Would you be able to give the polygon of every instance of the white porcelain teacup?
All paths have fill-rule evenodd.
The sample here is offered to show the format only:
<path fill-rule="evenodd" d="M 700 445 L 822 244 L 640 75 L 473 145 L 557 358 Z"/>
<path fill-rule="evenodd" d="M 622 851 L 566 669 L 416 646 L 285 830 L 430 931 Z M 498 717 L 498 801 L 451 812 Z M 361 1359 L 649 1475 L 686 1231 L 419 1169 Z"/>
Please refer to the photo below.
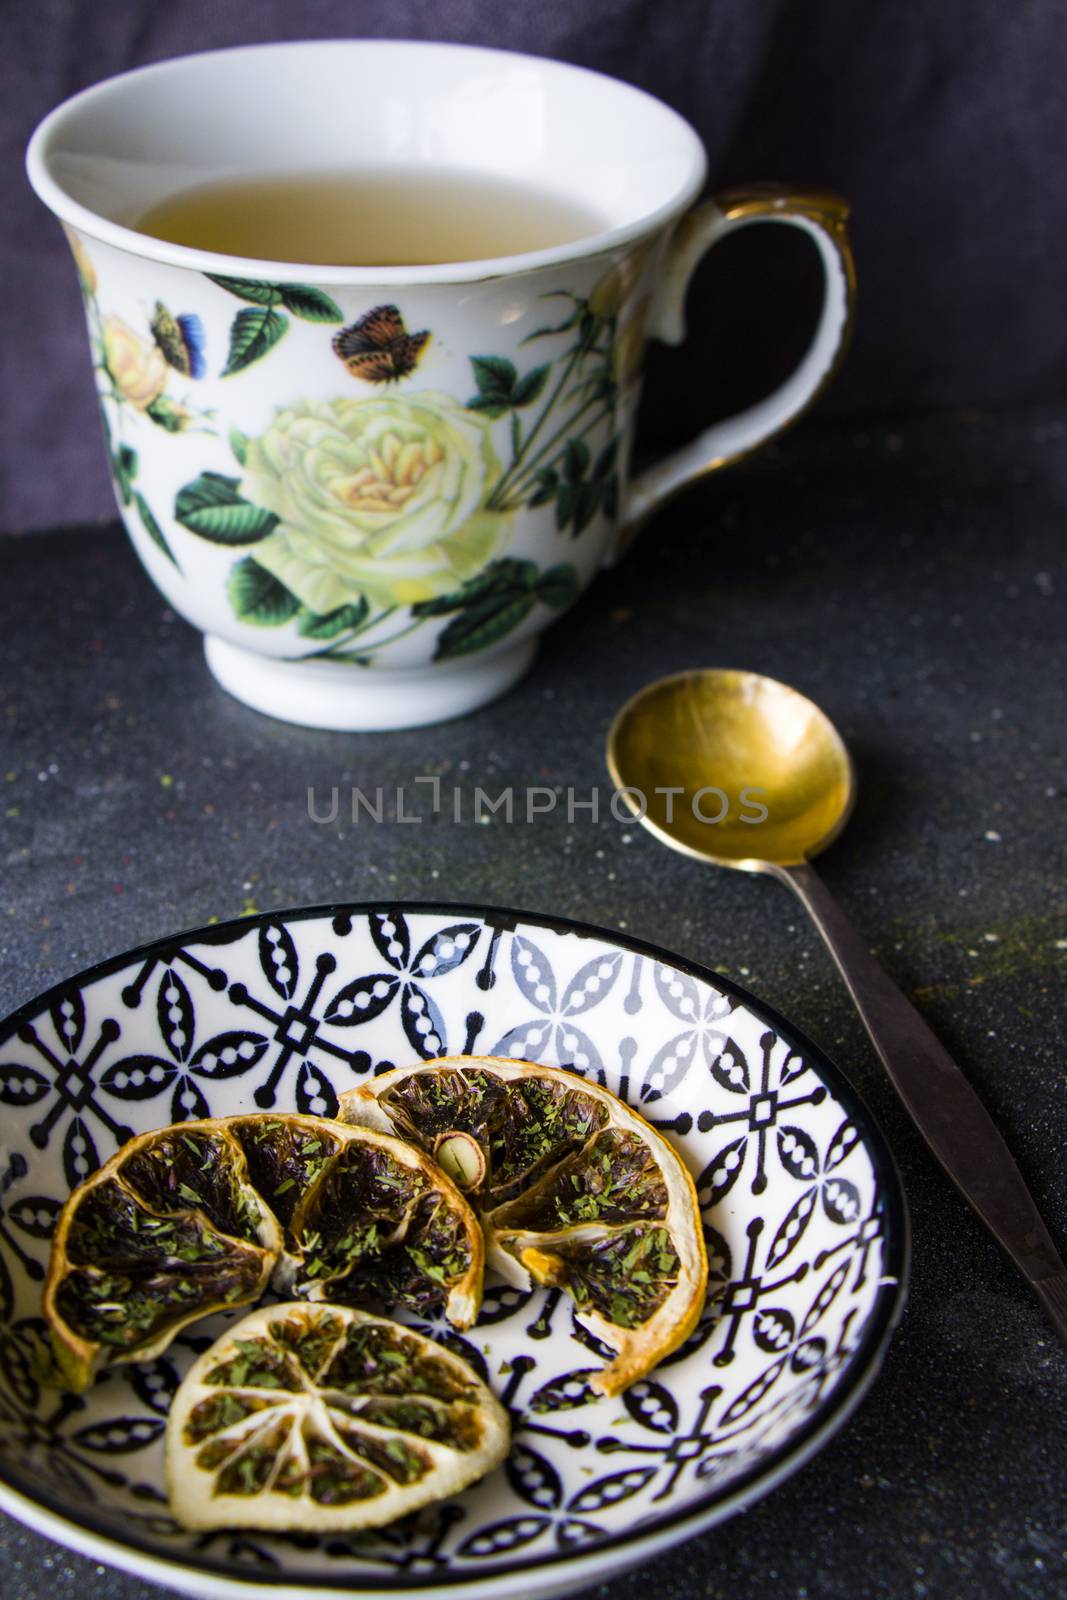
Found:
<path fill-rule="evenodd" d="M 691 208 L 705 180 L 705 154 L 695 131 L 666 105 L 614 79 L 543 59 L 444 44 L 339 41 L 261 46 L 190 56 L 124 74 L 71 98 L 41 123 L 28 148 L 28 171 L 36 191 L 65 225 L 79 266 L 112 471 L 123 518 L 141 560 L 172 606 L 204 632 L 208 664 L 221 685 L 260 712 L 336 730 L 398 728 L 460 715 L 504 692 L 530 664 L 538 637 L 663 498 L 698 475 L 748 452 L 791 421 L 830 377 L 849 333 L 854 278 L 841 201 L 761 186 Z M 406 267 L 320 267 L 219 255 L 147 237 L 130 226 L 158 201 L 211 179 L 324 171 L 342 166 L 458 171 L 514 179 L 586 206 L 605 219 L 602 230 L 570 244 L 496 259 Z M 682 341 L 685 287 L 707 248 L 738 227 L 771 220 L 809 233 L 824 263 L 825 296 L 815 339 L 799 368 L 777 392 L 632 480 L 627 471 L 645 340 Z M 413 361 L 345 364 L 333 346 L 337 334 L 360 325 L 383 347 L 425 332 Z"/>

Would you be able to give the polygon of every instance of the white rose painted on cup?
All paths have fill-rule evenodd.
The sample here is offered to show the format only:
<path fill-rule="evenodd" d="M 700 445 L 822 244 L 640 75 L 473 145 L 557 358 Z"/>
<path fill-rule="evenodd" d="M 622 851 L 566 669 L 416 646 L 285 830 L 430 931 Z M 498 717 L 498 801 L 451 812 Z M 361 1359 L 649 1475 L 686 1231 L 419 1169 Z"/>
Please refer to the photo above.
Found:
<path fill-rule="evenodd" d="M 485 500 L 502 474 L 486 420 L 443 393 L 425 392 L 409 398 L 338 399 L 326 402 L 300 401 L 278 411 L 265 433 L 247 440 L 240 495 L 278 517 L 276 529 L 255 546 L 255 559 L 312 611 L 323 615 L 363 597 L 371 606 L 391 608 L 418 604 L 450 592 L 484 567 L 499 549 L 508 531 L 509 515 L 484 510 Z"/>

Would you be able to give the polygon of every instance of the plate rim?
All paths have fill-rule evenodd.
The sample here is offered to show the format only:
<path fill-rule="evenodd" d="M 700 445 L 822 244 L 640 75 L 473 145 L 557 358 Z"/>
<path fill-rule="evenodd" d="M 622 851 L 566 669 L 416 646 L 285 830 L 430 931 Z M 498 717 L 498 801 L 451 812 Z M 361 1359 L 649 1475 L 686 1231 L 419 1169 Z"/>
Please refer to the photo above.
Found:
<path fill-rule="evenodd" d="M 75 1517 L 61 1498 L 33 1487 L 21 1473 L 0 1461 L 0 1509 L 71 1548 L 106 1558 L 114 1550 L 127 1558 L 114 1563 L 124 1570 L 143 1573 L 151 1565 L 153 1582 L 175 1583 L 175 1575 L 210 1579 L 234 1597 L 312 1591 L 323 1600 L 358 1600 L 359 1594 L 404 1593 L 411 1599 L 496 1590 L 537 1570 L 574 1571 L 576 1589 L 587 1574 L 592 1581 L 618 1567 L 631 1565 L 698 1534 L 761 1499 L 805 1465 L 849 1420 L 875 1380 L 906 1304 L 911 1257 L 911 1227 L 900 1171 L 886 1137 L 859 1090 L 821 1047 L 773 1007 L 713 968 L 631 934 L 554 914 L 467 902 L 385 898 L 363 901 L 334 900 L 315 905 L 265 910 L 150 940 L 95 963 L 46 988 L 0 1020 L 0 1047 L 7 1043 L 31 1017 L 48 1008 L 74 984 L 82 988 L 134 963 L 195 942 L 226 945 L 234 935 L 263 925 L 396 913 L 402 915 L 468 915 L 499 932 L 515 932 L 519 923 L 608 943 L 667 965 L 733 996 L 808 1058 L 859 1129 L 886 1200 L 883 1273 L 864 1334 L 843 1377 L 793 1437 L 720 1491 L 712 1489 L 682 1510 L 666 1511 L 641 1531 L 613 1533 L 576 1552 L 555 1551 L 458 1574 L 424 1575 L 409 1583 L 399 1571 L 390 1576 L 356 1575 L 357 1589 L 342 1576 L 259 1572 L 245 1579 L 229 1564 L 198 1552 L 193 1559 L 171 1558 L 150 1540 L 133 1533 L 119 1537 L 88 1511 Z"/>

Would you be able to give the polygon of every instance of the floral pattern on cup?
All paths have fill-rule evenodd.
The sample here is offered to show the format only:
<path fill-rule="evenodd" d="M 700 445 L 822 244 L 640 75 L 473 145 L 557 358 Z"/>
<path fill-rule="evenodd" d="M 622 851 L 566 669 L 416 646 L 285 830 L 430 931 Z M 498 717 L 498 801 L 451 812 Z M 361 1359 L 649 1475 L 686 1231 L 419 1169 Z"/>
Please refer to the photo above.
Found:
<path fill-rule="evenodd" d="M 243 547 L 224 582 L 234 620 L 262 629 L 292 626 L 299 646 L 288 659 L 330 658 L 366 667 L 391 645 L 440 618 L 448 618 L 433 644 L 435 661 L 487 649 L 520 626 L 538 605 L 560 610 L 576 599 L 581 583 L 570 561 L 546 566 L 508 554 L 515 516 L 523 508 L 551 507 L 559 537 L 578 540 L 599 513 L 613 519 L 619 502 L 619 397 L 638 377 L 649 297 L 637 294 L 648 258 L 644 245 L 609 266 L 584 297 L 564 289 L 545 295 L 561 307 L 521 343 L 556 339 L 556 355 L 526 364 L 495 353 L 469 356 L 473 393 L 463 396 L 413 386 L 417 357 L 372 367 L 342 354 L 341 309 L 321 288 L 208 275 L 219 290 L 243 303 L 230 319 L 228 349 L 213 352 L 216 377 L 233 379 L 271 354 L 296 319 L 321 325 L 358 391 L 325 399 L 296 398 L 276 408 L 266 428 L 228 433 L 236 469 L 231 475 L 207 468 L 177 490 L 172 515 L 180 528 L 218 546 Z M 79 272 L 96 362 L 112 469 L 121 502 L 134 509 L 154 544 L 181 570 L 175 551 L 137 484 L 139 453 L 123 434 L 124 417 L 142 416 L 168 433 L 213 432 L 211 415 L 171 389 L 176 377 L 197 379 L 207 372 L 200 317 L 174 314 L 158 300 L 143 332 L 130 316 L 99 308 L 97 271 L 83 241 L 68 233 Z M 397 306 L 374 306 L 344 333 L 391 331 L 421 352 L 432 331 L 409 335 Z"/>
<path fill-rule="evenodd" d="M 141 338 L 117 315 L 111 314 L 103 318 L 101 332 L 101 351 L 104 364 L 118 398 L 147 413 L 150 407 L 161 395 L 166 386 L 168 371 L 164 356 L 156 344 Z"/>
<path fill-rule="evenodd" d="M 505 542 L 510 516 L 483 509 L 502 471 L 486 420 L 442 394 L 424 392 L 406 398 L 383 396 L 369 399 L 343 398 L 324 403 L 301 401 L 279 412 L 264 435 L 247 441 L 240 494 L 276 515 L 277 527 L 258 547 L 256 559 L 312 611 L 323 614 L 365 598 L 371 607 L 396 609 L 442 596 L 483 569 Z"/>
<path fill-rule="evenodd" d="M 199 324 L 199 318 L 174 319 L 158 301 L 153 320 L 143 335 L 115 312 L 102 312 L 98 302 L 98 276 L 91 256 L 75 232 L 64 229 L 77 267 L 88 326 L 109 463 L 121 505 L 134 509 L 148 537 L 176 568 L 179 564 L 159 522 L 138 483 L 139 453 L 125 438 L 125 424 L 131 411 L 144 417 L 168 434 L 191 430 L 211 433 L 210 414 L 198 408 L 187 395 L 177 399 L 167 388 L 179 369 L 162 333 L 163 319 L 181 333 L 181 325 Z M 183 364 L 181 376 L 196 376 L 203 370 L 200 360 Z"/>
<path fill-rule="evenodd" d="M 618 390 L 635 379 L 645 302 L 631 303 L 643 265 L 636 253 L 604 274 L 587 299 L 564 291 L 549 297 L 568 301 L 561 321 L 537 329 L 524 343 L 570 333 L 570 343 L 554 360 L 519 369 L 510 358 L 485 354 L 469 357 L 475 392 L 465 400 L 434 390 L 298 401 L 277 409 L 269 426 L 256 436 L 230 433 L 240 477 L 205 472 L 178 493 L 174 517 L 191 532 L 217 543 L 257 547 L 231 568 L 227 595 L 237 618 L 267 628 L 295 622 L 298 635 L 323 642 L 311 655 L 369 665 L 382 650 L 421 628 L 431 618 L 450 617 L 434 648 L 438 661 L 488 648 L 520 625 L 539 602 L 555 610 L 572 603 L 580 584 L 570 562 L 541 569 L 532 561 L 504 556 L 516 511 L 553 503 L 557 532 L 577 539 L 600 510 L 613 517 L 617 511 L 619 437 L 613 429 Z M 262 320 L 305 303 L 289 286 L 263 285 L 258 327 L 265 333 L 257 361 L 284 335 Z M 344 356 L 337 335 L 331 340 L 352 378 L 366 387 L 409 377 L 415 361 L 397 366 L 393 377 Z M 364 313 L 348 332 L 379 325 L 412 342 L 397 306 L 377 306 Z M 508 450 L 502 462 L 493 433 L 506 418 Z M 216 280 L 232 294 L 251 296 L 254 285 Z M 235 320 L 224 377 L 230 375 L 239 331 Z M 612 430 L 595 456 L 586 438 Z M 334 320 L 316 303 L 316 320 Z"/>

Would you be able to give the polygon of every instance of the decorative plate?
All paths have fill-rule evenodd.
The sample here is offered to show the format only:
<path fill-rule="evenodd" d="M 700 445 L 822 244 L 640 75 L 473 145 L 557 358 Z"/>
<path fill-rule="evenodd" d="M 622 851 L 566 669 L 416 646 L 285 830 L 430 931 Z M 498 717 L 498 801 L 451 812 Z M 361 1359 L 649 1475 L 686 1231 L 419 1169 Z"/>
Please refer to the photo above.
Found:
<path fill-rule="evenodd" d="M 439 1596 L 556 1596 L 604 1579 L 751 1503 L 803 1463 L 845 1420 L 872 1380 L 904 1300 L 908 1232 L 899 1181 L 882 1136 L 842 1074 L 787 1024 L 727 980 L 652 947 L 583 925 L 481 907 L 362 905 L 267 914 L 174 937 L 103 963 L 26 1005 L 0 1028 L 0 1506 L 67 1545 L 196 1596 L 348 1595 L 385 1590 Z M 226 1323 L 222 1316 L 192 1327 L 157 1361 L 107 1370 L 84 1398 L 40 1387 L 34 1360 L 50 1231 L 66 1194 L 131 1134 L 179 1119 L 261 1108 L 332 1114 L 339 1091 L 393 1065 L 462 1051 L 506 1055 L 570 1067 L 619 1093 L 673 1139 L 697 1180 L 712 1267 L 706 1313 L 687 1343 L 621 1398 L 591 1400 L 582 1377 L 604 1354 L 557 1291 L 522 1292 L 490 1282 L 480 1323 L 463 1338 L 443 1323 L 416 1323 L 471 1360 L 513 1412 L 515 1441 L 507 1466 L 456 1499 L 383 1531 L 345 1538 L 184 1532 L 171 1520 L 161 1486 L 163 1420 L 179 1377 Z"/>

